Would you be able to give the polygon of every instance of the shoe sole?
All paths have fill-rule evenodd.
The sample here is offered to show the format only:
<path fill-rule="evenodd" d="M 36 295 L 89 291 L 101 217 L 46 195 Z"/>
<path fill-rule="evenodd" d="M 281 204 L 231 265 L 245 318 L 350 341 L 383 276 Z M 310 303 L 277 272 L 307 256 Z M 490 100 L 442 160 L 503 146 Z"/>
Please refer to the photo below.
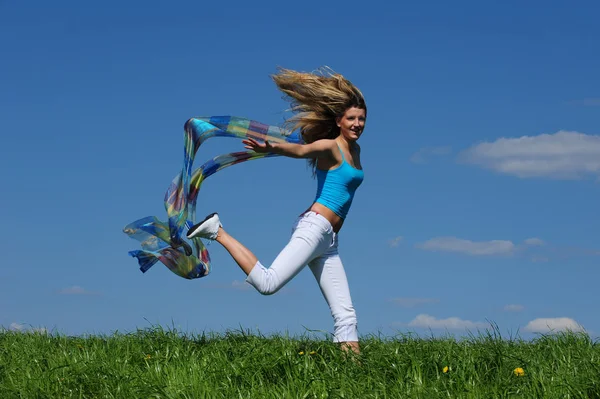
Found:
<path fill-rule="evenodd" d="M 192 247 L 186 242 L 182 240 L 181 241 L 179 244 L 175 244 L 172 240 L 171 243 L 171 247 L 175 249 L 181 248 L 182 246 L 186 255 L 187 256 L 191 256 L 193 253 Z"/>
<path fill-rule="evenodd" d="M 211 214 L 207 216 L 206 216 L 204 220 L 200 222 L 193 226 L 192 227 L 188 232 L 187 235 L 188 238 L 192 238 L 193 234 L 197 231 L 199 227 L 209 219 L 216 215 L 218 213 L 216 212 L 215 212 Z"/>

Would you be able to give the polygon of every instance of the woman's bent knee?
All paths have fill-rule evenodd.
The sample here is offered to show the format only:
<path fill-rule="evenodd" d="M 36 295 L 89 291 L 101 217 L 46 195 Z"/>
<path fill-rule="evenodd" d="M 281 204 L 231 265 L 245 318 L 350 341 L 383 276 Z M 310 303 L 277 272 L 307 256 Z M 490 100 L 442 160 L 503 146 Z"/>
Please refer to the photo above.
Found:
<path fill-rule="evenodd" d="M 266 285 L 268 286 L 255 287 L 260 294 L 267 296 L 272 295 L 279 291 L 279 290 L 281 287 Z"/>
<path fill-rule="evenodd" d="M 266 268 L 258 261 L 248 276 L 246 280 L 249 283 L 262 295 L 272 295 L 280 290 L 282 286 L 279 279 L 273 271 Z"/>

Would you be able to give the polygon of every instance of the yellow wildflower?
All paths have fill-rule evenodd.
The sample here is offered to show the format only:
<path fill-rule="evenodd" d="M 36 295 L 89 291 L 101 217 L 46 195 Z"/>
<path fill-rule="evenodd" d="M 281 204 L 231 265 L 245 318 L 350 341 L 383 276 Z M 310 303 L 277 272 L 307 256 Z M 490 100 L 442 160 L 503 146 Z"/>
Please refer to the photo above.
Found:
<path fill-rule="evenodd" d="M 514 369 L 514 374 L 517 376 L 523 376 L 525 373 L 523 368 L 519 367 L 518 367 Z"/>
<path fill-rule="evenodd" d="M 449 366 L 448 366 L 446 366 L 442 369 L 443 373 L 447 373 L 452 370 L 451 369 Z"/>
<path fill-rule="evenodd" d="M 305 352 L 301 351 L 297 354 L 302 355 L 304 355 L 304 353 Z"/>

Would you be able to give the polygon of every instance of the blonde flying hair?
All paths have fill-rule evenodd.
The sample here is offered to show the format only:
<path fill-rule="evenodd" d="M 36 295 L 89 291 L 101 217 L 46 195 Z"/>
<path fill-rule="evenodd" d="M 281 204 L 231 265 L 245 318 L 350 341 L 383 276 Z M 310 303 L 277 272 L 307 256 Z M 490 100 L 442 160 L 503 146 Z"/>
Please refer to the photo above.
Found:
<path fill-rule="evenodd" d="M 299 72 L 279 67 L 279 72 L 271 76 L 280 91 L 284 93 L 291 106 L 290 111 L 297 114 L 285 121 L 284 125 L 294 130 L 299 129 L 304 143 L 311 143 L 321 139 L 334 139 L 339 136 L 340 132 L 336 119 L 343 116 L 346 110 L 352 107 L 356 107 L 367 111 L 365 100 L 360 90 L 349 81 L 341 75 L 334 72 L 329 67 L 323 67 L 312 73 Z M 316 159 L 308 160 L 314 172 L 316 167 Z"/>

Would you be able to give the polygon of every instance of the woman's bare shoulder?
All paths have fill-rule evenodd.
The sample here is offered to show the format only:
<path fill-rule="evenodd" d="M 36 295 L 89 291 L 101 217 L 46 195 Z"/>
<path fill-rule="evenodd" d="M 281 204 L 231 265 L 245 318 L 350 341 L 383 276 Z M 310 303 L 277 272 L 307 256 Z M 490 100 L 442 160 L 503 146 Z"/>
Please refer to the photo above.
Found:
<path fill-rule="evenodd" d="M 335 139 L 319 139 L 312 143 L 313 146 L 320 148 L 322 152 L 332 154 L 334 154 L 336 149 L 338 148 L 337 143 Z"/>
<path fill-rule="evenodd" d="M 334 139 L 320 139 L 318 140 L 317 140 L 313 143 L 320 143 L 320 145 L 334 147 L 336 146 L 336 140 Z"/>

